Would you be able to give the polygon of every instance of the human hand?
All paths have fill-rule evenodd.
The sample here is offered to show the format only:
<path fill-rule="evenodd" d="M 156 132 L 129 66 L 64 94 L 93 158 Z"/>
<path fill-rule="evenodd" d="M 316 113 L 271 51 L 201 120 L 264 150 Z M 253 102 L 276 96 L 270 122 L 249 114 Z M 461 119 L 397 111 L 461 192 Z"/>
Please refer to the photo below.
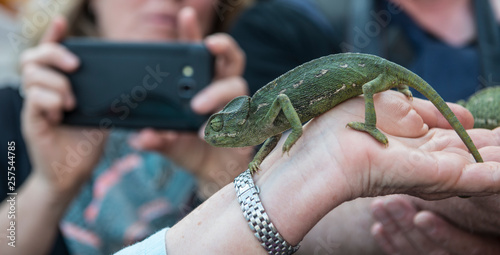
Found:
<path fill-rule="evenodd" d="M 385 148 L 368 135 L 344 127 L 347 122 L 364 119 L 364 101 L 362 97 L 353 98 L 339 105 L 305 125 L 303 135 L 292 148 L 289 155 L 283 155 L 279 145 L 261 164 L 261 171 L 253 176 L 263 206 L 274 226 L 289 244 L 296 245 L 327 214 L 342 203 L 360 196 L 374 196 L 378 193 L 403 192 L 412 192 L 416 190 L 421 194 L 452 192 L 480 193 L 499 192 L 500 180 L 491 175 L 500 172 L 500 165 L 494 162 L 477 164 L 453 131 L 440 129 L 446 127 L 444 119 L 429 102 L 418 99 L 411 101 L 393 90 L 377 94 L 374 98 L 380 129 L 389 135 L 389 147 Z M 168 253 L 228 253 L 262 254 L 266 252 L 259 243 L 243 217 L 233 185 L 228 184 L 191 214 L 170 229 L 166 236 Z M 499 131 L 470 130 L 485 160 L 497 159 L 500 150 Z M 452 108 L 467 128 L 472 126 L 472 115 L 460 107 L 452 104 Z M 410 169 L 398 174 L 404 162 L 393 162 L 417 150 L 419 158 L 410 158 L 414 161 Z M 436 170 L 440 164 L 428 164 L 429 159 L 439 163 L 451 159 L 464 158 L 457 164 Z M 458 181 L 449 184 L 447 179 L 453 170 L 465 168 L 472 173 L 459 174 Z M 336 241 L 329 234 L 325 234 L 326 242 Z M 368 150 L 380 150 L 380 156 Z M 416 172 L 422 173 L 423 177 L 417 176 Z M 480 174 L 481 170 L 490 174 Z M 194 246 L 192 240 L 198 240 Z M 221 226 L 220 221 L 227 223 Z M 479 166 L 474 168 L 469 165 Z"/>
<path fill-rule="evenodd" d="M 70 199 L 80 187 L 88 178 L 102 151 L 102 145 L 107 135 L 104 130 L 84 129 L 62 126 L 60 124 L 64 112 L 75 108 L 75 101 L 68 79 L 54 69 L 58 69 L 68 72 L 74 71 L 79 65 L 79 59 L 57 42 L 63 38 L 67 28 L 66 20 L 61 17 L 55 19 L 42 40 L 39 46 L 25 51 L 21 58 L 21 65 L 23 80 L 22 88 L 25 96 L 22 118 L 23 135 L 27 143 L 32 165 L 34 170 L 33 175 L 54 195 L 58 196 L 62 199 Z"/>
<path fill-rule="evenodd" d="M 388 91 L 375 95 L 375 102 L 379 129 L 388 135 L 390 145 L 386 148 L 368 135 L 346 128 L 346 123 L 353 121 L 363 121 L 364 105 L 363 98 L 359 97 L 347 101 L 339 105 L 305 125 L 303 135 L 291 149 L 290 156 L 282 155 L 281 150 L 274 150 L 261 165 L 263 172 L 255 177 L 257 185 L 261 186 L 262 203 L 267 206 L 268 214 L 273 215 L 286 206 L 290 197 L 294 198 L 296 209 L 286 215 L 292 215 L 296 213 L 313 214 L 306 220 L 295 222 L 288 217 L 277 217 L 276 224 L 278 229 L 283 225 L 285 240 L 287 234 L 286 230 L 293 229 L 299 232 L 289 233 L 291 242 L 300 240 L 292 237 L 305 233 L 340 202 L 351 200 L 358 197 L 375 196 L 396 193 L 412 194 L 427 199 L 437 199 L 460 195 L 485 195 L 500 192 L 500 178 L 495 177 L 500 174 L 500 130 L 469 130 L 470 134 L 486 162 L 477 165 L 455 131 L 443 129 L 449 126 L 435 107 L 428 101 L 417 99 L 410 101 L 398 92 Z M 451 104 L 452 109 L 466 127 L 472 127 L 473 118 L 464 108 Z M 266 194 L 283 194 L 283 200 L 266 201 Z"/>
<path fill-rule="evenodd" d="M 459 255 L 482 254 L 487 255 L 500 254 L 500 237 L 492 237 L 468 232 L 457 227 L 449 223 L 438 215 L 430 211 L 423 210 L 419 211 L 416 207 L 407 197 L 399 196 L 391 196 L 375 200 L 372 204 L 372 215 L 377 222 L 372 227 L 372 234 L 379 245 L 387 254 L 448 254 Z"/>
<path fill-rule="evenodd" d="M 252 148 L 213 148 L 202 139 L 204 127 L 202 127 L 199 134 L 171 131 L 158 131 L 151 129 L 144 129 L 129 141 L 135 149 L 155 151 L 159 152 L 187 170 L 192 172 L 204 181 L 214 181 L 220 187 L 228 183 L 247 166 L 253 152 Z M 244 54 L 235 41 L 229 36 L 225 34 L 216 34 L 208 37 L 204 40 L 205 45 L 216 58 L 215 67 L 215 76 L 213 82 L 193 98 L 191 106 L 194 111 L 199 114 L 207 114 L 217 111 L 232 99 L 238 96 L 248 94 L 248 88 L 246 82 L 241 77 L 244 68 L 245 60 Z M 184 8 L 179 14 L 179 41 L 201 41 L 203 36 L 196 18 L 196 14 L 192 8 Z M 221 173 L 224 169 L 229 176 L 221 178 Z"/>

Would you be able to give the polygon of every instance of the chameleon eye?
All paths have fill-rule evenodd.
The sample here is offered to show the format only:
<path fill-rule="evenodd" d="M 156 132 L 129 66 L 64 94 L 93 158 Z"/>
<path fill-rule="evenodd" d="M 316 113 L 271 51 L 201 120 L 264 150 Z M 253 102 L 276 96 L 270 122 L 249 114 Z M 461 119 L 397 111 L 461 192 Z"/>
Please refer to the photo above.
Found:
<path fill-rule="evenodd" d="M 218 132 L 222 130 L 223 126 L 223 121 L 221 116 L 215 116 L 210 123 L 210 126 L 213 131 Z"/>

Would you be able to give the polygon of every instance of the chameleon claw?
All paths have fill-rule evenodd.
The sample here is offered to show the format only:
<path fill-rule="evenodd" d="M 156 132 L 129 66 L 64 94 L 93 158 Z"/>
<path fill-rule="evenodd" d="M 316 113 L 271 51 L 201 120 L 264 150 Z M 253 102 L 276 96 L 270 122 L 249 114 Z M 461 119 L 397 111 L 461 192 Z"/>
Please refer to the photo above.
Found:
<path fill-rule="evenodd" d="M 398 86 L 398 91 L 403 94 L 411 101 L 413 100 L 413 96 L 412 93 L 407 85 L 403 85 L 399 87 Z"/>
<path fill-rule="evenodd" d="M 379 130 L 375 127 L 368 126 L 364 123 L 360 122 L 351 122 L 346 125 L 356 130 L 368 133 L 369 134 L 378 141 L 383 144 L 387 147 L 388 145 L 388 140 L 386 136 Z"/>
<path fill-rule="evenodd" d="M 259 171 L 260 169 L 260 162 L 256 161 L 253 161 L 249 163 L 249 167 L 248 165 L 251 175 L 253 175 Z"/>
<path fill-rule="evenodd" d="M 286 153 L 288 157 L 289 155 L 290 148 L 288 146 L 284 145 L 282 149 L 282 155 L 284 155 Z"/>
<path fill-rule="evenodd" d="M 292 147 L 295 144 L 291 143 L 293 144 L 288 144 L 286 141 L 285 143 L 282 147 L 282 154 L 283 156 L 286 152 L 287 156 L 290 156 L 290 151 Z"/>

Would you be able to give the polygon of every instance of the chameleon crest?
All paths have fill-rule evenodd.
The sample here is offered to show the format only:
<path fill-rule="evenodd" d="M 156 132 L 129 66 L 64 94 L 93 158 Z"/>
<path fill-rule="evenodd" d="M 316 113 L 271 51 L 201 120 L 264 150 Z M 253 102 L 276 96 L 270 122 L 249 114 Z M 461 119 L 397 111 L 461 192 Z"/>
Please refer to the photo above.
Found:
<path fill-rule="evenodd" d="M 213 115 L 209 118 L 207 126 L 205 130 L 205 140 L 210 144 L 224 144 L 230 147 L 246 146 L 244 145 L 245 139 L 240 139 L 246 136 L 241 132 L 245 132 L 244 126 L 249 115 L 250 103 L 250 97 L 246 96 L 241 96 L 234 99 L 223 108 L 220 112 Z"/>

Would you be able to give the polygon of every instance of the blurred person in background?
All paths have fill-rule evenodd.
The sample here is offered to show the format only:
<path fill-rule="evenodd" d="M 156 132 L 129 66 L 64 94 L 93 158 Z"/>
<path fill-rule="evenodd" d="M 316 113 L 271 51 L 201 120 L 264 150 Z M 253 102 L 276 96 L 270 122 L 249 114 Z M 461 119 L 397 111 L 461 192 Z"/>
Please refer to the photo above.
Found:
<path fill-rule="evenodd" d="M 361 0 L 332 1 L 324 0 L 271 0 L 261 1 L 240 16 L 231 32 L 248 57 L 244 75 L 252 93 L 273 79 L 300 64 L 325 55 L 349 51 L 375 54 L 402 65 L 415 72 L 431 84 L 446 101 L 454 102 L 468 97 L 477 90 L 489 86 L 500 85 L 500 1 L 440 0 L 433 1 L 375 0 L 371 1 Z M 307 235 L 303 250 L 312 250 L 316 254 L 368 254 L 382 252 L 377 246 L 377 241 L 388 254 L 428 254 L 444 250 L 452 254 L 471 254 L 471 250 L 462 248 L 468 246 L 476 249 L 477 254 L 498 254 L 500 248 L 497 239 L 500 234 L 500 200 L 497 195 L 484 198 L 464 199 L 452 198 L 441 201 L 428 202 L 408 197 L 403 200 L 399 197 L 390 197 L 384 202 L 370 198 L 345 203 L 334 210 Z M 437 230 L 431 235 L 414 225 L 411 219 L 422 209 L 425 217 L 418 217 L 419 226 L 435 224 Z M 396 220 L 390 212 L 397 212 L 400 220 Z M 439 215 L 453 224 L 451 225 L 442 219 L 436 219 Z M 426 208 L 434 210 L 431 218 Z M 413 91 L 415 97 L 421 95 Z"/>
<path fill-rule="evenodd" d="M 289 38 L 287 32 L 296 31 L 297 27 L 302 28 L 306 27 L 310 28 L 309 34 L 318 31 L 314 29 L 317 25 L 316 21 L 310 22 L 309 17 L 303 15 L 304 11 L 311 11 L 307 8 L 299 9 L 282 9 L 283 5 L 278 4 L 273 6 L 273 4 L 280 1 L 268 1 L 271 11 L 256 8 L 249 12 L 255 14 L 264 16 L 264 19 L 256 19 L 252 19 L 255 24 L 268 26 L 267 29 L 261 28 L 252 31 L 236 28 L 235 30 L 247 35 L 247 39 L 242 39 L 237 36 L 236 37 L 241 44 L 245 43 L 257 49 L 257 52 L 249 50 L 243 46 L 248 51 L 249 59 L 260 59 L 262 66 L 252 66 L 246 69 L 249 74 L 251 71 L 267 73 L 271 79 L 281 74 L 281 70 L 287 71 L 288 66 L 293 67 L 311 58 L 310 52 L 316 52 L 317 56 L 313 56 L 312 58 L 321 56 L 322 45 L 322 40 L 318 40 L 313 36 L 304 36 L 308 33 L 301 34 L 297 32 L 297 37 Z M 360 233 L 360 229 L 365 235 L 370 233 L 367 227 L 373 221 L 365 220 L 371 216 L 365 213 L 370 211 L 359 208 L 365 208 L 366 203 L 361 203 L 362 205 L 358 207 L 352 206 L 356 203 L 350 203 L 345 203 L 346 207 L 351 208 L 346 212 L 353 212 L 349 210 L 355 209 L 354 212 L 365 212 L 358 215 L 346 213 L 343 218 L 338 212 L 347 211 L 341 207 L 336 209 L 307 236 L 303 249 L 299 252 L 306 254 L 322 252 L 331 253 L 334 247 L 340 243 L 344 244 L 340 248 L 351 252 L 346 254 L 363 253 L 367 251 L 381 253 L 374 246 L 374 241 L 370 239 L 360 238 L 349 238 L 351 235 L 345 235 L 347 231 L 354 233 Z M 279 39 L 283 43 L 295 43 L 294 48 L 284 47 L 283 45 L 276 47 L 273 40 Z M 266 46 L 279 52 L 287 51 L 284 55 L 274 54 L 273 50 L 267 51 Z M 265 82 L 259 84 L 250 82 L 252 89 L 265 84 Z M 279 71 L 269 67 L 278 61 Z M 145 146 L 149 148 L 163 147 L 162 142 L 160 144 Z M 277 15 L 265 15 L 274 12 L 281 13 L 285 13 L 284 17 Z M 265 18 L 270 18 L 283 19 L 278 22 L 267 20 Z M 265 36 L 258 38 L 262 34 L 251 35 L 256 32 L 262 31 Z M 143 138 L 153 133 L 143 133 L 141 137 Z M 91 241 L 96 240 L 91 236 L 86 236 Z M 303 42 L 310 43 L 311 47 L 307 47 Z M 279 27 L 278 31 L 273 31 L 274 26 Z M 261 41 L 257 42 L 252 42 L 254 38 Z M 346 230 L 343 232 L 332 231 L 333 230 Z M 339 228 L 339 226 L 348 226 L 348 228 Z M 319 33 L 315 36 L 321 36 L 325 34 Z M 355 223 L 351 227 L 347 223 Z M 289 51 L 291 48 L 298 51 Z M 358 229 L 358 224 L 363 225 Z M 303 55 L 306 58 L 298 58 Z M 281 1 L 281 4 L 287 1 Z M 289 20 L 284 18 L 292 18 Z M 246 76 L 250 80 L 250 76 Z M 331 52 L 331 47 L 328 52 Z"/>
<path fill-rule="evenodd" d="M 172 225 L 213 193 L 233 179 L 248 164 L 252 149 L 212 148 L 195 134 L 147 129 L 134 133 L 119 129 L 110 131 L 105 148 L 92 148 L 92 152 L 100 155 L 98 162 L 89 162 L 83 157 L 79 163 L 97 166 L 82 173 L 59 168 L 45 169 L 30 163 L 37 157 L 42 157 L 45 152 L 57 153 L 64 159 L 75 155 L 55 145 L 46 147 L 47 151 L 28 150 L 21 135 L 20 114 L 23 101 L 17 90 L 9 88 L 0 91 L 1 143 L 16 142 L 16 189 L 18 193 L 17 218 L 18 224 L 16 248 L 9 247 L 7 238 L 2 235 L 1 254 L 74 254 L 109 254 L 146 237 L 163 227 Z M 39 93 L 37 97 L 47 102 L 58 103 L 55 94 L 64 96 L 64 108 L 70 111 L 76 104 L 68 79 L 58 71 L 71 72 L 79 67 L 79 59 L 58 43 L 68 36 L 97 37 L 107 40 L 130 42 L 204 42 L 216 59 L 214 82 L 193 99 L 192 107 L 195 112 L 205 114 L 217 111 L 234 97 L 248 93 L 246 82 L 241 77 L 245 61 L 244 54 L 229 36 L 220 32 L 225 31 L 233 19 L 251 1 L 239 1 L 237 5 L 230 1 L 195 0 L 173 1 L 115 0 L 55 1 L 32 1 L 24 8 L 22 20 L 24 28 L 18 35 L 20 47 L 31 44 L 36 46 L 25 51 L 21 57 L 22 87 L 23 93 Z M 74 139 L 107 139 L 107 132 L 86 134 L 82 132 L 75 134 Z M 2 193 L 1 213 L 7 213 L 8 204 L 6 193 Z M 1 190 L 7 190 L 7 174 L 2 177 Z M 25 126 L 24 130 L 39 130 L 38 125 Z M 2 218 L 1 228 L 8 228 L 7 219 Z M 8 163 L 2 158 L 2 166 Z"/>

